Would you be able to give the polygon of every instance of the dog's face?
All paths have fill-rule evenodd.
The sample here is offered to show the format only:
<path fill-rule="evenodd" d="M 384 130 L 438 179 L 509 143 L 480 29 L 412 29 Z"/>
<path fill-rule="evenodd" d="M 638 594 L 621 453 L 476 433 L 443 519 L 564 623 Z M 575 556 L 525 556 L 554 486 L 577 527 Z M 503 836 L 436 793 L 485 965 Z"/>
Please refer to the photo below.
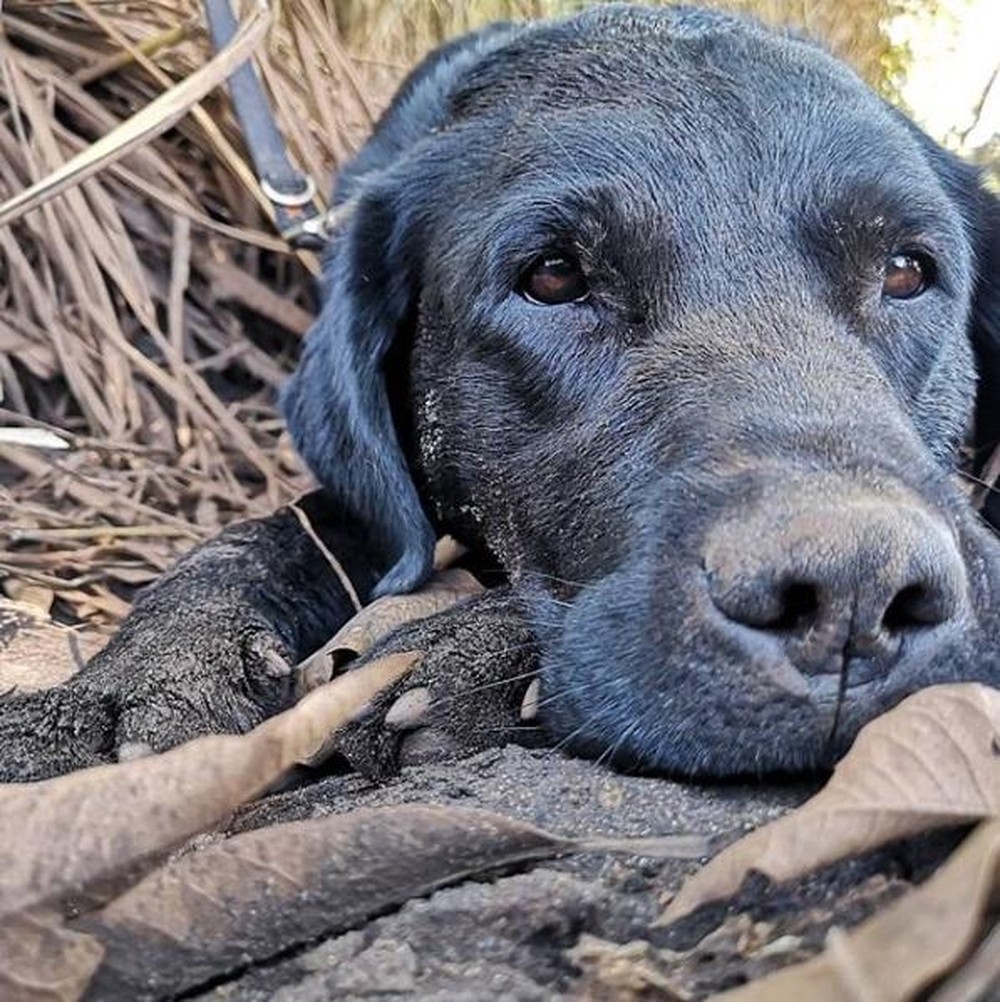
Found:
<path fill-rule="evenodd" d="M 1000 679 L 1000 630 L 993 608 L 1000 583 L 1000 547 L 972 510 L 954 474 L 962 444 L 995 438 L 998 302 L 996 269 L 997 207 L 968 170 L 944 154 L 819 49 L 721 15 L 612 8 L 553 25 L 493 30 L 453 47 L 418 71 L 344 181 L 344 194 L 357 204 L 329 262 L 330 297 L 288 398 L 291 430 L 314 469 L 399 557 L 385 587 L 411 587 L 428 569 L 428 520 L 494 552 L 523 591 L 543 649 L 543 696 L 550 725 L 575 747 L 625 762 L 704 774 L 815 767 L 841 751 L 863 723 L 920 686 L 960 678 Z"/>

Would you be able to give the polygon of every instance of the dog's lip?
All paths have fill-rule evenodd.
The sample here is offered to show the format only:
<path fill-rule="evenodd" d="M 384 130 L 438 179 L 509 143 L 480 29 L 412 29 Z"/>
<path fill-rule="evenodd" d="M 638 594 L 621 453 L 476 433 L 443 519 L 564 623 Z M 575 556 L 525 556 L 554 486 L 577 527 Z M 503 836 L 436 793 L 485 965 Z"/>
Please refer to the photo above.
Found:
<path fill-rule="evenodd" d="M 807 699 L 821 706 L 836 702 L 849 693 L 852 698 L 863 698 L 877 691 L 878 687 L 886 682 L 892 669 L 864 659 L 848 659 L 837 672 L 805 673 L 786 657 L 767 658 L 759 666 L 760 674 L 778 688 L 792 696 Z"/>
<path fill-rule="evenodd" d="M 850 663 L 844 666 L 843 672 L 821 674 L 808 677 L 807 682 L 808 694 L 812 701 L 824 708 L 838 705 L 843 697 L 849 695 L 852 699 L 865 698 L 875 693 L 886 683 L 887 676 L 884 672 L 852 682 L 852 667 Z"/>

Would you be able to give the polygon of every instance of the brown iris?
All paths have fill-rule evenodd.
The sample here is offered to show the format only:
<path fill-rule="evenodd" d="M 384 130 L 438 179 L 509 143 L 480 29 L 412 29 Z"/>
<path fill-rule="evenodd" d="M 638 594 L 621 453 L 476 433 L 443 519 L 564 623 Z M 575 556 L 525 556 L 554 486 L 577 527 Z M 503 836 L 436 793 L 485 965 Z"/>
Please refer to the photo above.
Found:
<path fill-rule="evenodd" d="M 530 301 L 546 305 L 557 305 L 581 300 L 589 293 L 588 284 L 578 261 L 572 256 L 555 254 L 539 257 L 522 276 L 519 286 L 521 293 Z"/>
<path fill-rule="evenodd" d="M 894 253 L 887 259 L 883 277 L 883 296 L 895 299 L 911 299 L 924 292 L 933 279 L 933 262 L 925 255 L 909 252 Z"/>

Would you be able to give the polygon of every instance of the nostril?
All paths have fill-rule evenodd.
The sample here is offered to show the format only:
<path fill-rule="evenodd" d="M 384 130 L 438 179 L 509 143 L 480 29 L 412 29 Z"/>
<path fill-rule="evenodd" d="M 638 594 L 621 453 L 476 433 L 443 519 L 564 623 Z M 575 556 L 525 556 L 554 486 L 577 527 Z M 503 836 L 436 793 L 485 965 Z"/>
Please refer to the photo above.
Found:
<path fill-rule="evenodd" d="M 815 624 L 821 610 L 820 594 L 817 585 L 799 581 L 781 585 L 757 577 L 744 580 L 736 587 L 713 594 L 713 601 L 729 620 L 756 630 L 775 633 L 786 633 L 804 630 Z"/>
<path fill-rule="evenodd" d="M 801 629 L 814 623 L 820 610 L 819 594 L 816 585 L 803 582 L 795 582 L 784 587 L 779 594 L 779 615 L 769 622 L 760 625 L 766 629 L 782 632 Z"/>
<path fill-rule="evenodd" d="M 898 592 L 887 607 L 882 619 L 882 626 L 890 633 L 901 633 L 940 624 L 949 618 L 949 611 L 944 597 L 935 589 L 920 583 L 907 585 Z"/>

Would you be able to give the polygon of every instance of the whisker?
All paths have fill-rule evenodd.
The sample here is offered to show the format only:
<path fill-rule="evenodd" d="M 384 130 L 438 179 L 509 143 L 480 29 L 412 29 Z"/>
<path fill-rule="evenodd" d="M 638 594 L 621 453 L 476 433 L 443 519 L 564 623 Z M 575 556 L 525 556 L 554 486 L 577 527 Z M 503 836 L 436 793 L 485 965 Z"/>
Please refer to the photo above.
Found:
<path fill-rule="evenodd" d="M 598 764 L 611 763 L 619 750 L 622 746 L 639 728 L 643 719 L 643 715 L 640 715 L 630 726 L 626 728 L 618 738 L 611 744 L 606 749 L 597 760 Z"/>
<path fill-rule="evenodd" d="M 487 690 L 497 688 L 528 679 L 532 679 L 538 676 L 539 668 L 534 670 L 506 678 L 483 683 L 479 685 L 452 692 L 435 700 L 432 705 L 436 708 L 447 706 L 461 698 L 470 697 Z"/>

